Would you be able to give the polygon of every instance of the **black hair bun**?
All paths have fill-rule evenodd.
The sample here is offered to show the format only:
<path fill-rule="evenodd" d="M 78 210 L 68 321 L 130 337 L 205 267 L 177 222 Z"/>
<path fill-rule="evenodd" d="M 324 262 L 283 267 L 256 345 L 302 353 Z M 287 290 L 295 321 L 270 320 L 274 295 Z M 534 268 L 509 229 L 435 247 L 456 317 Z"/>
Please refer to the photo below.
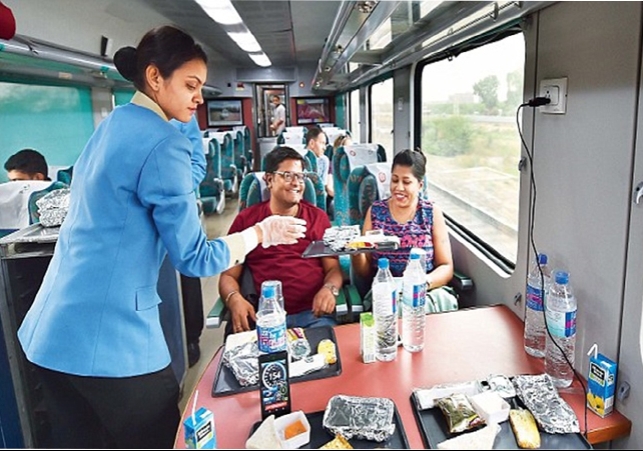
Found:
<path fill-rule="evenodd" d="M 119 73 L 128 80 L 134 81 L 136 77 L 137 59 L 136 48 L 129 46 L 119 49 L 114 55 L 114 63 Z"/>

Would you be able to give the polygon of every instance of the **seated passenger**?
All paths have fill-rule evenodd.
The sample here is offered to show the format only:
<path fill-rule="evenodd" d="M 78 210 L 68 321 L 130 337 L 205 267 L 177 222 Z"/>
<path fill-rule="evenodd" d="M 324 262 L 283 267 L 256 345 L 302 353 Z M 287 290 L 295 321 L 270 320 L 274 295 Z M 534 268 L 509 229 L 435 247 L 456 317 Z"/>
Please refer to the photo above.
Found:
<path fill-rule="evenodd" d="M 334 313 L 338 291 L 342 284 L 342 275 L 337 257 L 311 258 L 302 258 L 302 254 L 312 241 L 322 240 L 324 232 L 331 224 L 324 211 L 303 200 L 305 159 L 291 147 L 279 146 L 265 156 L 265 178 L 270 194 L 270 199 L 242 210 L 232 223 L 229 233 L 245 229 L 247 224 L 254 224 L 261 219 L 274 214 L 304 218 L 307 224 L 305 237 L 292 246 L 277 246 L 270 249 L 258 247 L 248 254 L 244 263 L 252 274 L 255 292 L 260 294 L 262 281 L 270 280 L 281 280 L 288 327 L 311 327 L 336 324 Z M 243 332 L 255 327 L 257 299 L 246 299 L 241 293 L 240 282 L 243 269 L 241 264 L 222 272 L 219 282 L 219 292 L 230 312 L 230 319 L 226 329 L 227 333 Z"/>
<path fill-rule="evenodd" d="M 391 197 L 383 200 L 376 200 L 367 211 L 363 226 L 363 233 L 373 230 L 382 230 L 385 235 L 398 236 L 400 240 L 400 248 L 396 250 L 368 253 L 362 253 L 351 256 L 352 267 L 356 274 L 370 282 L 375 274 L 379 257 L 388 257 L 391 272 L 394 277 L 402 277 L 412 248 L 422 248 L 426 253 L 426 271 L 427 297 L 430 290 L 444 286 L 449 283 L 453 276 L 453 262 L 447 226 L 441 209 L 431 201 L 422 199 L 420 195 L 426 170 L 426 158 L 422 151 L 416 150 L 405 150 L 394 157 L 390 185 Z M 435 302 L 428 298 L 426 305 L 427 312 L 444 311 L 457 309 L 457 298 L 446 292 Z"/>
<path fill-rule="evenodd" d="M 317 158 L 317 172 L 321 181 L 324 185 L 327 195 L 326 204 L 329 217 L 332 217 L 332 201 L 334 197 L 334 188 L 331 170 L 330 160 L 325 154 L 327 138 L 321 128 L 313 127 L 306 133 L 306 142 L 307 148 L 315 154 Z"/>
<path fill-rule="evenodd" d="M 4 165 L 8 177 L 10 181 L 25 180 L 43 180 L 48 181 L 52 180 L 48 176 L 48 166 L 44 156 L 37 151 L 32 149 L 23 149 L 8 158 Z"/>
<path fill-rule="evenodd" d="M 336 138 L 333 144 L 333 152 L 337 152 L 336 151 L 339 147 L 348 146 L 352 144 L 353 144 L 351 137 L 347 134 L 341 134 L 336 137 Z"/>
<path fill-rule="evenodd" d="M 332 180 L 330 173 L 330 160 L 325 154 L 327 138 L 323 130 L 317 127 L 312 127 L 307 133 L 306 138 L 307 148 L 315 154 L 317 158 L 317 172 L 320 178 L 324 183 L 327 194 L 331 199 L 334 195 L 334 192 Z"/>

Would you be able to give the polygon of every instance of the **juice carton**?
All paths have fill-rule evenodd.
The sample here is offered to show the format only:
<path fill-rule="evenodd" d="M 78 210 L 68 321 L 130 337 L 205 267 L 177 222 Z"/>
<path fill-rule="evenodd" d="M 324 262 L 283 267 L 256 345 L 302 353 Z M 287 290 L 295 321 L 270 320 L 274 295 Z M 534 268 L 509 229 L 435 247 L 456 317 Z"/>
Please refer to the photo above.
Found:
<path fill-rule="evenodd" d="M 595 354 L 590 356 L 588 381 L 587 406 L 594 412 L 603 418 L 612 412 L 614 405 L 614 399 L 616 382 L 617 364 L 613 361 L 601 354 Z"/>
<path fill-rule="evenodd" d="M 185 442 L 188 449 L 216 449 L 216 433 L 214 423 L 213 413 L 207 409 L 202 407 L 184 421 Z"/>
<path fill-rule="evenodd" d="M 374 318 L 372 312 L 365 312 L 360 314 L 360 351 L 362 359 L 364 363 L 371 363 L 376 361 L 375 352 L 376 354 L 376 332 Z"/>

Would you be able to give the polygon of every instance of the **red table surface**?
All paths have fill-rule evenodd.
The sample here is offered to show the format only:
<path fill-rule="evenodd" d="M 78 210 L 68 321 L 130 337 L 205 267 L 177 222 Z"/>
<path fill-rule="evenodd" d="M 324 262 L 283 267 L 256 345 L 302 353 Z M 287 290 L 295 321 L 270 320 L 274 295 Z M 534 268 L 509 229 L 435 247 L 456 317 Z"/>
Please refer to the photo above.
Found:
<path fill-rule="evenodd" d="M 291 384 L 292 410 L 301 410 L 306 413 L 325 410 L 329 398 L 338 394 L 371 397 L 387 397 L 395 402 L 412 450 L 424 448 L 420 432 L 414 415 L 410 398 L 413 389 L 441 384 L 485 379 L 492 374 L 510 376 L 522 374 L 543 374 L 544 361 L 530 356 L 523 349 L 523 322 L 505 305 L 497 305 L 426 315 L 426 338 L 424 350 L 418 353 L 410 353 L 399 347 L 396 361 L 364 364 L 360 356 L 360 330 L 358 322 L 335 327 L 342 368 L 340 376 Z M 253 425 L 261 420 L 259 390 L 226 396 L 212 398 L 211 391 L 222 354 L 223 346 L 216 353 L 187 402 L 175 442 L 175 448 L 185 448 L 183 421 L 190 415 L 194 395 L 198 389 L 197 407 L 206 407 L 214 413 L 218 448 L 243 448 Z M 615 410 L 604 419 L 588 410 L 587 415 L 588 441 L 593 444 L 608 441 L 629 434 L 632 422 Z M 585 400 L 581 384 L 577 381 L 560 394 L 578 415 L 581 431 L 585 430 Z"/>

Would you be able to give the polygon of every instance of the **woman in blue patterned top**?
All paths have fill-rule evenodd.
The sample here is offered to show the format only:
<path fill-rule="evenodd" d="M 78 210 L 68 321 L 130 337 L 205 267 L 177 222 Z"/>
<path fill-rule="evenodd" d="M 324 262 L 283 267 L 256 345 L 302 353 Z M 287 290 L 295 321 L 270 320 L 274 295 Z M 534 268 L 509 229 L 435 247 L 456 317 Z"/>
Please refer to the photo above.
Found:
<path fill-rule="evenodd" d="M 402 277 L 412 248 L 422 248 L 426 253 L 426 281 L 428 290 L 446 285 L 453 278 L 453 262 L 448 231 L 442 211 L 431 201 L 421 198 L 426 167 L 426 158 L 422 151 L 416 150 L 405 150 L 394 156 L 391 177 L 391 196 L 387 199 L 375 201 L 367 211 L 363 226 L 363 235 L 372 230 L 382 230 L 385 235 L 400 237 L 400 246 L 398 250 L 356 254 L 351 257 L 353 269 L 357 275 L 369 281 L 373 279 L 377 269 L 377 260 L 381 257 L 388 257 L 393 277 Z M 446 309 L 456 309 L 458 304 L 454 306 L 446 306 Z M 429 302 L 426 308 L 431 309 Z"/>

